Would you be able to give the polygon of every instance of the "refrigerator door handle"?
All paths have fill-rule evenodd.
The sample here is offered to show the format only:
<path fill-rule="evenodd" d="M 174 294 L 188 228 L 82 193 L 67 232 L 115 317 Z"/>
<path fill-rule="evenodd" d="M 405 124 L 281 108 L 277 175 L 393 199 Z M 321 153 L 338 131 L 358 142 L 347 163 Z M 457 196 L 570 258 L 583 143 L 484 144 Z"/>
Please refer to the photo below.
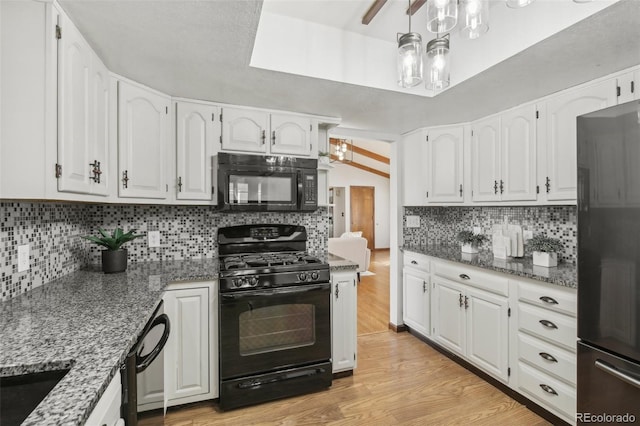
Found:
<path fill-rule="evenodd" d="M 618 369 L 612 365 L 599 359 L 595 361 L 595 366 L 600 369 L 617 378 L 635 387 L 640 389 L 640 378 L 635 377 L 629 372 L 623 372 Z"/>

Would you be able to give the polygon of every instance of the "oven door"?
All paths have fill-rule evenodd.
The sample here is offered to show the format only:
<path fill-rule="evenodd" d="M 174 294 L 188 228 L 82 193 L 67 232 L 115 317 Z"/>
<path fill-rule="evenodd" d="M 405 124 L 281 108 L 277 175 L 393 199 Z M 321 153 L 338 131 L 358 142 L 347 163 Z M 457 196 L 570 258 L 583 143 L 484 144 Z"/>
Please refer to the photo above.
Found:
<path fill-rule="evenodd" d="M 225 210 L 248 211 L 292 211 L 298 209 L 298 175 L 295 170 L 277 169 L 272 170 L 252 168 L 248 170 L 243 168 L 233 169 L 229 168 L 223 172 L 223 176 L 220 180 L 219 195 L 224 200 L 221 206 Z"/>
<path fill-rule="evenodd" d="M 222 294 L 220 298 L 220 376 L 222 380 L 329 360 L 331 355 L 330 283 L 283 287 L 275 289 L 250 291 Z"/>

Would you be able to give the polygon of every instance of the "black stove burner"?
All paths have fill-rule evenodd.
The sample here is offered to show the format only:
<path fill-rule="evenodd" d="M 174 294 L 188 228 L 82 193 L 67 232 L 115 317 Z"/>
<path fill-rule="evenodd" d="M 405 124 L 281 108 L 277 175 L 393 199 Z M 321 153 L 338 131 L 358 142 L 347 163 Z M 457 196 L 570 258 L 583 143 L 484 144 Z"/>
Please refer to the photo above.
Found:
<path fill-rule="evenodd" d="M 286 253 L 257 253 L 234 255 L 223 258 L 222 271 L 237 270 L 249 270 L 253 268 L 257 268 L 300 265 L 315 264 L 322 264 L 321 260 L 304 252 Z"/>

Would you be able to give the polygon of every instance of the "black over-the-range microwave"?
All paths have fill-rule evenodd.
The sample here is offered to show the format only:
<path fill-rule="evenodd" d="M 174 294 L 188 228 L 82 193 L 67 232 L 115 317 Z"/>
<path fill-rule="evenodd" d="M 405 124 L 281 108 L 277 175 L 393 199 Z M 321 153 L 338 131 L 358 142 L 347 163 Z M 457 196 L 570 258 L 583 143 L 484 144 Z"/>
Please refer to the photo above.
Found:
<path fill-rule="evenodd" d="M 312 211 L 317 209 L 318 202 L 317 171 L 317 160 L 282 156 L 265 156 L 245 154 L 218 153 L 213 159 L 213 188 L 217 192 L 218 208 L 227 211 Z"/>

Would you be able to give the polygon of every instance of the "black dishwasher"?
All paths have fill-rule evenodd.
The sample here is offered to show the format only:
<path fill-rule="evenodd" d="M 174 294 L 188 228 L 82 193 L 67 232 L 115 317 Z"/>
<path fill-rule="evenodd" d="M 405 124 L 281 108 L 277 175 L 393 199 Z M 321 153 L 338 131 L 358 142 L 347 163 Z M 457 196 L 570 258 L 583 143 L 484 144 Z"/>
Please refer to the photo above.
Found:
<path fill-rule="evenodd" d="M 170 331 L 170 322 L 168 316 L 163 313 L 159 314 L 163 304 L 162 300 L 155 310 L 150 321 L 145 326 L 137 341 L 128 354 L 124 363 L 121 368 L 122 390 L 121 416 L 125 419 L 126 426 L 137 426 L 137 374 L 143 372 L 156 358 L 160 354 L 168 339 Z M 158 326 L 163 326 L 164 330 L 162 336 L 152 350 L 143 355 L 144 347 L 144 340 L 151 330 Z"/>

